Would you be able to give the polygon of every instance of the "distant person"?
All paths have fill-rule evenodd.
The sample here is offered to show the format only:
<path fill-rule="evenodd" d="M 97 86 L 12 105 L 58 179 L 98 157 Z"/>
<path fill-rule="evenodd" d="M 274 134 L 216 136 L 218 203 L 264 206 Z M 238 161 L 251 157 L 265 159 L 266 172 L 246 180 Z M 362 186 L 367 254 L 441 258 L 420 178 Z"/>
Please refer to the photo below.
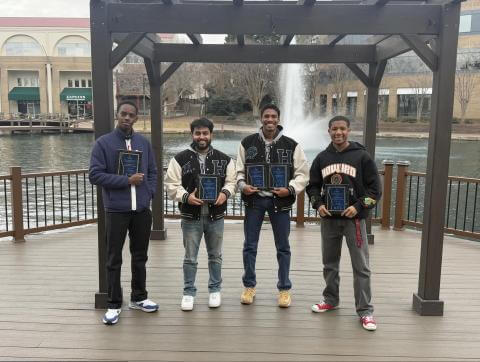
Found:
<path fill-rule="evenodd" d="M 191 147 L 179 153 L 170 161 L 166 175 L 165 181 L 168 197 L 173 200 L 178 201 L 181 214 L 181 224 L 185 253 L 183 263 L 184 285 L 183 295 L 181 303 L 181 311 L 193 311 L 196 292 L 195 282 L 197 269 L 197 257 L 202 236 L 204 237 L 208 256 L 209 278 L 208 282 L 209 298 L 208 306 L 215 309 L 221 305 L 221 290 L 222 278 L 221 274 L 224 224 L 224 215 L 227 205 L 227 199 L 235 193 L 235 165 L 233 160 L 225 154 L 211 146 L 214 124 L 204 117 L 193 121 L 190 126 L 192 141 Z M 215 179 L 217 184 L 213 195 L 200 195 L 200 175 L 206 177 L 211 180 Z M 208 202 L 207 197 L 214 198 Z"/>
<path fill-rule="evenodd" d="M 376 322 L 373 316 L 373 307 L 371 303 L 371 287 L 368 246 L 365 220 L 368 216 L 369 210 L 374 207 L 381 197 L 381 186 L 377 168 L 374 161 L 363 146 L 359 143 L 348 140 L 350 129 L 350 120 L 343 116 L 335 116 L 329 122 L 328 131 L 332 141 L 326 149 L 317 155 L 311 166 L 309 184 L 306 189 L 313 207 L 322 218 L 321 223 L 323 273 L 326 284 L 321 302 L 312 306 L 312 312 L 324 312 L 336 309 L 339 304 L 339 267 L 343 236 L 349 249 L 353 271 L 355 304 L 357 313 L 364 329 L 372 331 L 376 329 Z M 337 204 L 343 200 L 335 194 L 345 188 L 345 209 L 334 212 L 334 204 L 328 205 L 331 200 L 336 199 Z"/>
<path fill-rule="evenodd" d="M 268 213 L 273 231 L 279 268 L 278 273 L 278 306 L 286 308 L 291 305 L 291 297 L 290 290 L 292 286 L 289 276 L 291 254 L 289 241 L 290 227 L 290 211 L 297 195 L 304 189 L 308 181 L 308 164 L 303 150 L 298 143 L 283 134 L 283 128 L 279 125 L 280 119 L 280 110 L 275 104 L 268 104 L 261 109 L 261 119 L 262 125 L 257 133 L 248 136 L 242 140 L 238 150 L 237 163 L 237 184 L 242 193 L 242 199 L 245 205 L 243 261 L 244 267 L 243 283 L 244 287 L 241 297 L 241 304 L 252 304 L 256 293 L 256 274 L 255 267 L 259 237 L 265 214 Z M 246 169 L 250 166 L 263 165 L 267 170 L 269 164 L 286 165 L 286 187 L 260 188 L 250 184 Z M 268 174 L 263 181 L 267 182 Z"/>
<path fill-rule="evenodd" d="M 154 155 L 149 141 L 132 129 L 137 119 L 138 110 L 136 105 L 128 101 L 121 101 L 117 107 L 117 126 L 113 131 L 101 137 L 96 141 L 92 151 L 89 172 L 90 183 L 102 187 L 103 201 L 106 213 L 107 261 L 106 260 L 108 294 L 107 311 L 103 318 L 103 322 L 108 325 L 117 324 L 122 306 L 121 270 L 122 262 L 122 251 L 126 236 L 128 230 L 130 242 L 131 264 L 131 292 L 129 308 L 141 310 L 145 312 L 156 312 L 159 306 L 148 298 L 146 287 L 146 266 L 152 219 L 150 204 L 156 190 L 157 172 Z M 139 158 L 138 170 L 129 175 L 119 171 L 120 151 L 134 151 Z"/>

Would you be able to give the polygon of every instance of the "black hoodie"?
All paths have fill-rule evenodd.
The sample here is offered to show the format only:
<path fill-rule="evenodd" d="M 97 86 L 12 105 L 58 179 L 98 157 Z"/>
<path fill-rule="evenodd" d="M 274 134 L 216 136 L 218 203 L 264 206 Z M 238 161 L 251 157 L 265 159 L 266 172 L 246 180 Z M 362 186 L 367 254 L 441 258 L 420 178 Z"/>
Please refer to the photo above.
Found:
<path fill-rule="evenodd" d="M 356 217 L 362 219 L 367 217 L 370 209 L 374 207 L 381 197 L 381 185 L 376 165 L 367 152 L 364 146 L 354 141 L 349 141 L 349 146 L 344 150 L 340 152 L 334 147 L 332 143 L 323 151 L 318 154 L 314 160 L 310 169 L 310 180 L 306 190 L 313 208 L 316 210 L 325 203 L 323 195 L 323 185 L 332 183 L 332 175 L 342 184 L 348 184 L 350 191 L 350 205 L 354 206 L 358 213 Z"/>

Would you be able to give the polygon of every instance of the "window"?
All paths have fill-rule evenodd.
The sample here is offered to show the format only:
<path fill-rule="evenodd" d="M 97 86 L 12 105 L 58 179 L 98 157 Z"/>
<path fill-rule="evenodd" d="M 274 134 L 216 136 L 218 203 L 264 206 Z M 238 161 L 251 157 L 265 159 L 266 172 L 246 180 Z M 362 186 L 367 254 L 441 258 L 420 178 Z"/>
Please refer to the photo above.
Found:
<path fill-rule="evenodd" d="M 347 115 L 354 118 L 356 114 L 357 102 L 357 97 L 347 97 L 346 106 L 347 109 L 346 110 Z"/>
<path fill-rule="evenodd" d="M 75 88 L 79 88 L 80 87 L 80 83 L 79 80 L 75 80 L 75 84 L 74 82 L 75 86 Z"/>
<path fill-rule="evenodd" d="M 83 79 L 81 81 L 81 87 L 84 88 L 86 87 L 86 81 L 87 80 Z"/>
<path fill-rule="evenodd" d="M 472 15 L 463 15 L 460 17 L 459 32 L 460 33 L 467 33 L 471 31 L 471 23 Z"/>
<path fill-rule="evenodd" d="M 90 79 L 88 79 L 88 87 L 91 88 L 92 86 L 92 80 Z"/>
<path fill-rule="evenodd" d="M 74 87 L 73 86 L 73 80 L 69 79 L 67 82 L 68 85 L 66 85 L 70 88 Z"/>
<path fill-rule="evenodd" d="M 416 120 L 422 119 L 426 119 L 430 118 L 431 106 L 431 94 L 397 94 L 398 99 L 397 114 L 399 118 Z M 421 110 L 417 112 L 420 108 Z"/>
<path fill-rule="evenodd" d="M 43 56 L 44 54 L 42 47 L 38 44 L 36 40 L 28 36 L 18 35 L 9 39 L 4 46 L 3 54 L 7 56 Z"/>
<path fill-rule="evenodd" d="M 332 114 L 336 114 L 337 113 L 338 105 L 337 100 L 336 98 L 332 98 Z"/>
<path fill-rule="evenodd" d="M 17 78 L 17 85 L 20 87 L 23 85 L 22 78 Z"/>
<path fill-rule="evenodd" d="M 86 43 L 70 43 L 62 42 L 57 47 L 59 56 L 74 57 L 89 57 L 90 55 L 90 44 Z"/>

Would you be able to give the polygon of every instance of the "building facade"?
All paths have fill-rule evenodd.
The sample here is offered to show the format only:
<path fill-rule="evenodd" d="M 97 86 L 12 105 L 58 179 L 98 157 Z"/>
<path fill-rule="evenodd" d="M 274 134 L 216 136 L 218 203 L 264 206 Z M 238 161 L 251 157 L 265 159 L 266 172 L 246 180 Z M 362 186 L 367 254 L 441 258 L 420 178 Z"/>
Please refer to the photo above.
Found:
<path fill-rule="evenodd" d="M 389 60 L 379 91 L 379 120 L 383 121 L 398 120 L 426 120 L 430 118 L 432 83 L 431 73 L 414 52 L 410 52 Z M 462 3 L 459 33 L 457 67 L 457 75 L 455 91 L 454 116 L 457 121 L 463 118 L 469 122 L 480 122 L 480 0 L 469 0 Z M 366 91 L 364 85 L 353 76 L 345 66 L 343 71 L 350 74 L 343 76 L 338 82 L 338 74 L 329 77 L 327 65 L 324 80 L 318 84 L 315 93 L 314 107 L 321 116 L 339 113 L 345 113 L 353 119 L 362 120 L 364 115 Z M 468 103 L 465 114 L 462 114 L 461 98 Z"/>
<path fill-rule="evenodd" d="M 92 113 L 92 90 L 90 48 L 90 36 L 89 19 L 77 18 L 0 18 L 0 111 L 4 114 L 24 115 L 53 114 L 57 113 L 68 114 L 74 117 L 90 117 Z"/>

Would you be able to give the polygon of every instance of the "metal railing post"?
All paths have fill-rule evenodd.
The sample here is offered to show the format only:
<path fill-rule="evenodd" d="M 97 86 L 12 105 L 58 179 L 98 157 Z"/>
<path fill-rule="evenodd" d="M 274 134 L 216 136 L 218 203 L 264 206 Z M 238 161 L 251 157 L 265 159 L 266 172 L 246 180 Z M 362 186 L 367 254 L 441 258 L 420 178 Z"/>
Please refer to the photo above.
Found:
<path fill-rule="evenodd" d="M 410 161 L 397 161 L 397 182 L 395 207 L 394 230 L 399 231 L 403 229 L 403 222 L 405 199 L 406 183 L 407 177 L 406 173 L 410 164 Z"/>
<path fill-rule="evenodd" d="M 10 168 L 11 178 L 11 197 L 12 213 L 13 235 L 15 242 L 21 242 L 25 241 L 25 232 L 23 224 L 23 209 L 22 186 L 21 167 L 16 166 Z"/>
<path fill-rule="evenodd" d="M 305 192 L 306 191 L 302 191 L 297 197 L 297 212 L 296 223 L 296 227 L 303 228 L 304 226 L 304 219 L 305 221 L 304 212 Z"/>
<path fill-rule="evenodd" d="M 383 187 L 382 210 L 381 225 L 382 229 L 390 229 L 391 204 L 392 192 L 392 187 L 393 167 L 395 162 L 391 160 L 383 160 L 384 170 Z"/>

